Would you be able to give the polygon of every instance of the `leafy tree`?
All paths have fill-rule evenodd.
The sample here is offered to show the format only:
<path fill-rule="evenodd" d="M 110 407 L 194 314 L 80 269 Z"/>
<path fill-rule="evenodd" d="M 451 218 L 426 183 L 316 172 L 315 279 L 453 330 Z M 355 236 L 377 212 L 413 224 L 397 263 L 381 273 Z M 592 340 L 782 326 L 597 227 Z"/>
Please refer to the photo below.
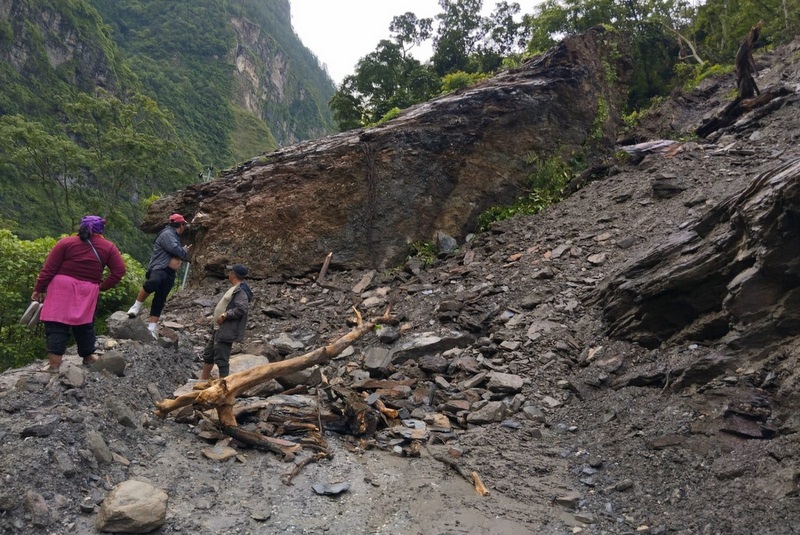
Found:
<path fill-rule="evenodd" d="M 484 38 L 485 26 L 483 19 L 480 14 L 482 7 L 482 0 L 439 0 L 439 5 L 443 12 L 435 16 L 439 23 L 438 29 L 434 39 L 434 50 L 431 60 L 434 69 L 439 76 L 458 70 L 468 72 L 475 72 L 475 67 L 470 65 L 470 55 L 477 51 L 477 45 Z"/>
<path fill-rule="evenodd" d="M 368 115 L 361 97 L 356 88 L 356 80 L 354 75 L 350 75 L 345 77 L 339 88 L 330 99 L 329 104 L 336 122 L 340 130 L 344 131 L 359 128 L 369 123 Z"/>
<path fill-rule="evenodd" d="M 344 129 L 376 123 L 392 108 L 404 109 L 416 103 L 427 100 L 436 94 L 439 88 L 439 79 L 417 60 L 410 56 L 405 56 L 401 44 L 388 40 L 381 40 L 374 51 L 357 62 L 355 74 L 346 77 L 330 101 L 334 116 L 341 129 Z"/>
<path fill-rule="evenodd" d="M 20 115 L 0 116 L 0 171 L 15 175 L 21 180 L 35 183 L 45 194 L 41 197 L 48 205 L 51 222 L 62 232 L 66 232 L 76 227 L 78 221 L 82 214 L 84 196 L 86 153 L 62 132 L 52 133 L 39 122 L 27 120 Z"/>
<path fill-rule="evenodd" d="M 502 1 L 496 4 L 495 9 L 488 18 L 483 19 L 484 31 L 484 40 L 478 45 L 475 57 L 478 64 L 478 72 L 487 73 L 494 72 L 503 65 L 504 59 L 516 55 L 526 47 L 530 32 L 529 26 L 522 20 L 516 20 L 520 10 L 519 4 Z"/>
<path fill-rule="evenodd" d="M 0 117 L 0 173 L 7 177 L 14 176 L 19 183 L 18 188 L 29 195 L 29 202 L 9 206 L 10 210 L 35 224 L 26 225 L 27 236 L 75 231 L 81 215 L 91 212 L 105 217 L 110 222 L 109 233 L 121 247 L 145 259 L 151 243 L 135 225 L 140 216 L 136 200 L 163 187 L 171 191 L 191 183 L 199 163 L 179 142 L 166 114 L 151 99 L 135 93 L 126 103 L 106 91 L 98 91 L 96 97 L 79 93 L 74 101 L 64 102 L 64 113 L 55 114 L 61 121 L 48 125 L 16 115 Z"/>
<path fill-rule="evenodd" d="M 66 105 L 67 117 L 66 129 L 86 150 L 87 155 L 86 162 L 90 177 L 101 195 L 93 199 L 98 214 L 107 217 L 112 215 L 116 207 L 122 203 L 130 203 L 140 189 L 150 192 L 158 184 L 164 185 L 162 178 L 180 176 L 180 169 L 194 170 L 201 166 L 180 145 L 167 115 L 161 111 L 153 100 L 140 94 L 133 95 L 126 103 L 107 92 L 98 90 L 96 97 L 80 93 L 76 101 Z M 183 179 L 170 179 L 172 187 L 191 183 L 184 170 Z"/>
<path fill-rule="evenodd" d="M 465 75 L 492 72 L 500 66 L 507 55 L 522 50 L 529 27 L 513 18 L 521 11 L 517 3 L 500 2 L 491 17 L 485 18 L 480 15 L 483 0 L 438 0 L 443 12 L 436 16 L 437 28 L 433 30 L 433 19 L 418 18 L 411 11 L 395 17 L 390 25 L 391 39 L 380 41 L 375 50 L 359 61 L 354 74 L 347 76 L 329 102 L 339 128 L 343 130 L 374 124 L 395 108 L 401 109 L 426 100 L 440 93 L 443 87 L 445 91 L 472 84 L 480 75 L 468 80 Z M 423 65 L 408 54 L 411 49 L 429 38 L 434 38 L 434 51 L 430 66 Z M 451 73 L 465 73 L 455 76 L 442 84 L 442 76 Z"/>
<path fill-rule="evenodd" d="M 722 63 L 733 63 L 740 41 L 747 35 L 751 27 L 763 19 L 765 23 L 759 40 L 762 45 L 766 43 L 785 43 L 794 38 L 800 30 L 800 0 L 711 0 L 698 7 L 695 25 L 697 34 L 701 41 L 702 50 L 714 61 Z"/>
<path fill-rule="evenodd" d="M 529 53 L 539 53 L 552 46 L 559 37 L 583 32 L 596 25 L 608 25 L 618 31 L 631 37 L 635 71 L 628 105 L 635 108 L 646 104 L 652 96 L 669 92 L 674 65 L 679 61 L 680 37 L 691 34 L 687 30 L 692 17 L 691 7 L 686 0 L 646 0 L 631 2 L 624 2 L 617 0 L 548 0 L 536 8 L 535 12 L 527 20 L 531 27 L 532 38 L 528 46 Z"/>
<path fill-rule="evenodd" d="M 427 40 L 432 36 L 432 19 L 428 18 L 419 19 L 413 12 L 407 12 L 404 14 L 393 18 L 389 28 L 391 33 L 397 43 L 402 49 L 405 58 L 409 50 Z"/>

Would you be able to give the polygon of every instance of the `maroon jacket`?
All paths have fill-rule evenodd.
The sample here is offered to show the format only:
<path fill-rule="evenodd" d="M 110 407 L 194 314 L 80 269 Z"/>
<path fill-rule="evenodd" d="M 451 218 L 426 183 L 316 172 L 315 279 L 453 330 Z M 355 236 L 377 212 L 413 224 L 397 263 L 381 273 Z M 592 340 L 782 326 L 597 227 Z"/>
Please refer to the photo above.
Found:
<path fill-rule="evenodd" d="M 59 240 L 48 256 L 34 286 L 34 291 L 44 293 L 54 276 L 61 273 L 79 280 L 98 283 L 101 291 L 115 287 L 126 272 L 126 267 L 123 259 L 117 247 L 110 241 L 98 234 L 92 234 L 91 241 L 104 265 L 101 265 L 88 242 L 82 242 L 78 236 L 70 236 Z M 105 265 L 109 267 L 110 272 L 107 278 L 103 281 L 103 273 Z"/>

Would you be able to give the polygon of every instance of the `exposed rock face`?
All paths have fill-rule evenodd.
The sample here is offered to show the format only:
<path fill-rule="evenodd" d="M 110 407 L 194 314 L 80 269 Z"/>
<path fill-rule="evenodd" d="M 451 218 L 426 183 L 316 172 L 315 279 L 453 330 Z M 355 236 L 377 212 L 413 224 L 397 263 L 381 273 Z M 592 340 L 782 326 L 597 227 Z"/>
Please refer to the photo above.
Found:
<path fill-rule="evenodd" d="M 242 352 L 231 360 L 233 371 L 325 345 L 345 332 L 351 304 L 372 316 L 363 304 L 388 288 L 397 295 L 392 312 L 400 324 L 370 334 L 312 375 L 378 395 L 386 405 L 413 413 L 408 424 L 397 418 L 392 433 L 377 438 L 390 448 L 353 449 L 355 442 L 324 424 L 334 458 L 302 470 L 292 486 L 280 482 L 291 465 L 255 448 L 240 448 L 240 461 L 211 461 L 205 454 L 221 437 L 198 424 L 193 409 L 165 421 L 152 418 L 153 402 L 190 392 L 197 381 L 186 381 L 207 335 L 213 307 L 229 283 L 210 280 L 172 295 L 162 318 L 181 334 L 179 347 L 99 337 L 100 346 L 129 363 L 122 377 L 85 369 L 72 345 L 59 374 L 38 373 L 41 363 L 0 373 L 0 531 L 29 534 L 47 524 L 46 533 L 95 534 L 98 504 L 109 505 L 108 488 L 134 478 L 169 491 L 169 512 L 159 532 L 200 534 L 301 532 L 341 535 L 380 533 L 448 533 L 467 523 L 474 533 L 517 533 L 780 534 L 799 531 L 798 484 L 800 480 L 800 338 L 776 325 L 776 337 L 755 348 L 742 344 L 737 332 L 758 333 L 768 317 L 756 320 L 756 303 L 719 341 L 694 339 L 684 328 L 654 350 L 606 336 L 600 308 L 585 300 L 607 276 L 622 284 L 621 273 L 638 288 L 648 287 L 629 263 L 682 231 L 693 230 L 698 237 L 667 259 L 685 266 L 682 271 L 667 267 L 655 253 L 635 264 L 680 298 L 704 287 L 685 280 L 694 272 L 711 281 L 720 311 L 701 314 L 690 326 L 701 326 L 728 309 L 725 294 L 746 295 L 714 280 L 713 271 L 697 261 L 729 246 L 754 260 L 735 269 L 716 259 L 728 281 L 747 281 L 752 267 L 793 292 L 796 199 L 789 161 L 799 158 L 800 107 L 796 99 L 753 124 L 746 117 L 714 143 L 678 143 L 667 153 L 652 152 L 533 217 L 517 217 L 494 225 L 452 255 L 412 269 L 379 271 L 329 270 L 324 287 L 309 280 L 250 281 L 256 295 Z M 305 395 L 270 395 L 281 389 L 274 384 L 257 394 L 271 400 L 239 399 L 247 428 L 282 433 L 292 412 L 279 416 L 279 405 L 310 410 L 315 423 L 330 402 L 322 389 Z M 757 82 L 766 91 L 778 81 L 800 82 L 800 41 L 764 54 L 772 67 Z M 454 330 L 476 337 L 472 342 L 392 364 L 392 351 L 413 340 L 450 337 Z M 479 474 L 493 493 L 487 500 L 428 453 L 438 453 Z M 677 117 L 700 118 L 734 86 L 733 79 L 707 102 L 695 93 L 675 99 L 693 111 Z M 310 499 L 310 487 L 324 481 L 353 482 L 345 499 Z M 672 196 L 657 195 L 652 182 L 673 176 L 687 189 Z M 403 447 L 425 430 L 425 452 L 418 457 L 404 456 Z M 88 428 L 99 434 L 115 460 L 101 463 L 105 448 L 90 438 Z M 666 113 L 659 131 L 687 131 Z M 638 309 L 651 316 L 661 311 L 645 304 Z M 759 235 L 767 238 L 763 250 L 752 244 Z M 317 453 L 306 449 L 294 466 Z M 137 414 L 135 432 L 125 407 Z M 75 370 L 87 375 L 82 383 L 72 379 Z M 279 417 L 267 426 L 255 419 Z M 781 343 L 765 357 L 762 348 Z"/>
<path fill-rule="evenodd" d="M 92 33 L 93 24 L 87 24 L 81 29 L 76 26 L 76 18 L 86 17 L 100 29 L 101 22 L 96 12 L 80 10 L 80 17 L 68 9 L 48 8 L 38 4 L 13 0 L 0 0 L 0 20 L 8 23 L 15 36 L 12 41 L 0 48 L 0 61 L 9 65 L 23 78 L 41 76 L 37 53 L 42 50 L 50 68 L 57 69 L 67 78 L 81 89 L 96 86 L 114 90 L 118 82 L 115 72 L 120 66 L 108 63 L 116 58 L 110 58 L 104 47 L 109 47 L 110 39 L 106 33 Z"/>
<path fill-rule="evenodd" d="M 406 256 L 410 242 L 432 240 L 438 230 L 460 239 L 473 230 L 479 215 L 491 206 L 507 203 L 520 194 L 522 182 L 535 168 L 530 156 L 567 158 L 614 137 L 618 120 L 617 107 L 622 101 L 630 71 L 630 63 L 620 52 L 619 37 L 599 28 L 568 39 L 543 56 L 481 84 L 408 109 L 401 116 L 378 127 L 349 132 L 288 148 L 251 160 L 211 183 L 196 185 L 153 204 L 141 228 L 152 232 L 160 228 L 169 213 L 175 210 L 191 218 L 192 226 L 188 239 L 194 243 L 192 279 L 219 271 L 227 262 L 247 262 L 254 278 L 316 271 L 326 255 L 333 251 L 333 265 L 349 268 L 382 268 L 396 264 Z M 609 65 L 615 72 L 613 83 L 606 78 Z"/>
<path fill-rule="evenodd" d="M 714 340 L 727 335 L 733 345 L 756 347 L 800 334 L 800 315 L 797 307 L 800 296 L 800 236 L 797 231 L 800 217 L 800 158 L 793 158 L 762 173 L 742 192 L 729 198 L 691 226 L 632 262 L 626 269 L 606 283 L 598 295 L 605 304 L 604 313 L 611 335 L 653 347 L 682 332 L 688 340 Z"/>
<path fill-rule="evenodd" d="M 232 62 L 235 66 L 236 88 L 235 104 L 264 121 L 279 144 L 286 145 L 297 143 L 302 139 L 313 139 L 321 137 L 334 130 L 327 103 L 334 90 L 332 82 L 328 92 L 319 94 L 309 89 L 316 86 L 300 79 L 297 63 L 303 60 L 301 56 L 290 57 L 276 39 L 276 35 L 286 35 L 291 29 L 290 3 L 286 0 L 271 3 L 267 8 L 274 18 L 267 18 L 261 23 L 274 22 L 274 27 L 263 27 L 243 17 L 232 16 L 230 22 L 236 37 L 236 46 L 232 53 Z M 325 115 L 317 121 L 309 121 L 306 114 L 292 113 L 292 110 L 318 110 Z M 264 143 L 263 147 L 273 147 L 277 145 Z"/>

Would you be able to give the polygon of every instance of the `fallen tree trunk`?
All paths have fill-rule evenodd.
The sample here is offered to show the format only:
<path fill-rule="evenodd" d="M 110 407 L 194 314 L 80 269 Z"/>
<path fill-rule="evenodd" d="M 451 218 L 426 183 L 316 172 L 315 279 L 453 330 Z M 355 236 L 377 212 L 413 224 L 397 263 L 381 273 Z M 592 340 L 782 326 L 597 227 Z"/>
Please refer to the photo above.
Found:
<path fill-rule="evenodd" d="M 265 364 L 222 378 L 209 381 L 197 390 L 174 399 L 166 399 L 156 404 L 155 414 L 162 418 L 171 412 L 185 406 L 196 405 L 205 409 L 216 408 L 219 422 L 223 428 L 237 425 L 233 409 L 234 401 L 239 394 L 271 379 L 300 371 L 315 365 L 327 362 L 373 329 L 376 324 L 389 320 L 391 305 L 383 316 L 373 321 L 363 322 L 360 315 L 356 309 L 357 326 L 352 330 L 332 343 L 298 357 L 278 362 Z"/>
<path fill-rule="evenodd" d="M 747 113 L 752 112 L 771 103 L 771 102 L 791 94 L 790 90 L 782 85 L 773 90 L 765 92 L 754 98 L 744 99 L 737 98 L 711 117 L 703 122 L 697 129 L 695 133 L 699 136 L 705 138 L 713 133 L 731 126 L 741 117 Z M 774 106 L 766 108 L 767 113 L 775 110 Z"/>

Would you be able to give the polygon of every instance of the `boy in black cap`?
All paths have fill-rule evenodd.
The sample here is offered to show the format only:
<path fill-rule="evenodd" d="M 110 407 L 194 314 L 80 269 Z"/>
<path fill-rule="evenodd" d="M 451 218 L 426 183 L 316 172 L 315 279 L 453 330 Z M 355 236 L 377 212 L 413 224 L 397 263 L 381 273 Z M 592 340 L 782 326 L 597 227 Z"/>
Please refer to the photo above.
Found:
<path fill-rule="evenodd" d="M 232 286 L 223 296 L 215 307 L 213 316 L 214 320 L 212 335 L 204 348 L 203 357 L 203 366 L 200 379 L 205 380 L 209 378 L 215 362 L 218 366 L 220 378 L 225 377 L 230 373 L 229 360 L 233 341 L 243 340 L 248 317 L 249 306 L 253 295 L 249 285 L 244 281 L 248 273 L 248 268 L 243 264 L 226 265 L 226 275 Z"/>

